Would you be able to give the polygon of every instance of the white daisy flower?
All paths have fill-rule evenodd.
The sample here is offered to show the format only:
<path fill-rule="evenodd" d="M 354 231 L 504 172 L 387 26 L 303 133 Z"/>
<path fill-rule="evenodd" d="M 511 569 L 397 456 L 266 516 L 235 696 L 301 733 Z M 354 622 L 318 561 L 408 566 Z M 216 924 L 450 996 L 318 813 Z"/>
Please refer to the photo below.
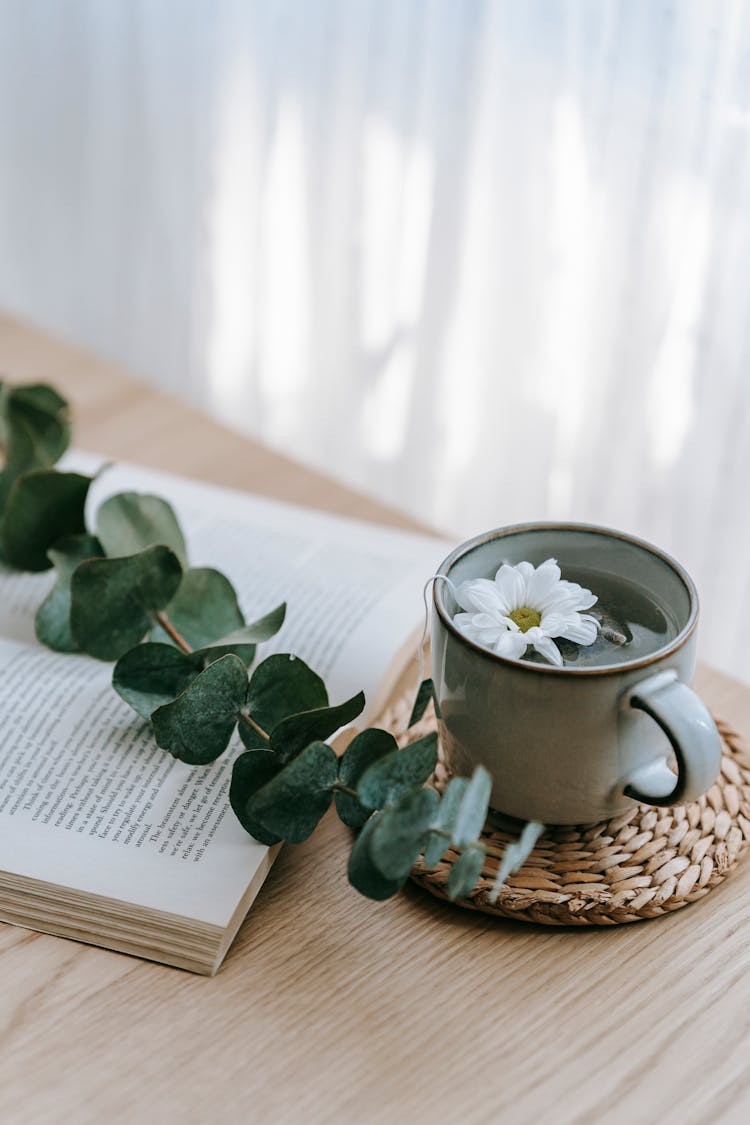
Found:
<path fill-rule="evenodd" d="M 554 639 L 563 638 L 581 645 L 590 645 L 597 637 L 598 622 L 595 618 L 582 612 L 596 604 L 597 597 L 579 584 L 561 579 L 561 571 L 555 559 L 550 558 L 537 567 L 525 561 L 515 565 L 503 564 L 493 580 L 475 579 L 462 582 L 456 589 L 455 596 L 462 610 L 453 617 L 454 623 L 469 639 L 503 657 L 519 660 L 530 646 L 553 664 L 561 666 L 564 661 Z"/>

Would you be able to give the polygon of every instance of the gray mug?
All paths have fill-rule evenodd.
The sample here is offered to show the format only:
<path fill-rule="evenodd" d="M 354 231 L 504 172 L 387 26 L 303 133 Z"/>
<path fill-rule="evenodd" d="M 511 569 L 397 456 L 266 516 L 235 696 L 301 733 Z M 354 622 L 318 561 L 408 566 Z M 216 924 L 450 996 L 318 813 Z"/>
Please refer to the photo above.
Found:
<path fill-rule="evenodd" d="M 493 777 L 491 807 L 509 816 L 551 824 L 588 824 L 616 816 L 639 803 L 662 806 L 691 801 L 706 792 L 717 777 L 721 762 L 721 740 L 708 710 L 689 685 L 694 674 L 698 604 L 694 583 L 679 564 L 650 544 L 612 530 L 591 525 L 538 523 L 502 528 L 477 537 L 454 549 L 437 570 L 456 585 L 468 578 L 492 578 L 502 563 L 530 562 L 536 566 L 549 557 L 557 558 L 563 577 L 582 568 L 605 575 L 630 577 L 670 611 L 678 633 L 661 648 L 630 661 L 577 668 L 506 659 L 464 637 L 452 619 L 458 607 L 447 582 L 434 581 L 432 624 L 432 667 L 440 718 L 440 736 L 448 764 L 455 774 L 470 774 L 477 764 L 485 766 Z"/>

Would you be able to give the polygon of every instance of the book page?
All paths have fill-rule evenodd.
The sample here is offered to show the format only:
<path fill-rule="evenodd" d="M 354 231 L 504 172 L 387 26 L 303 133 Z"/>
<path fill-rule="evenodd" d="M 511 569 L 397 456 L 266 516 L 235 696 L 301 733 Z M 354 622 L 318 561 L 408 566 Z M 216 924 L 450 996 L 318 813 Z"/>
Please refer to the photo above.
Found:
<path fill-rule="evenodd" d="M 148 727 L 111 689 L 111 666 L 80 656 L 61 656 L 42 648 L 0 639 L 0 869 L 225 927 L 237 904 L 269 850 L 246 835 L 230 810 L 227 794 L 232 761 L 241 744 L 209 767 L 192 767 L 178 761 L 157 746 Z"/>
<path fill-rule="evenodd" d="M 239 739 L 222 759 L 207 768 L 184 765 L 156 746 L 149 728 L 111 689 L 112 666 L 87 657 L 51 653 L 33 641 L 33 614 L 54 579 L 51 574 L 25 575 L 3 568 L 0 624 L 0 869 L 225 927 L 268 851 L 245 834 L 228 806 L 228 789 L 233 758 L 241 749 Z M 326 680 L 332 702 L 339 702 L 363 688 L 371 700 L 396 654 L 420 623 L 423 584 L 450 547 L 444 542 L 335 517 L 130 466 L 108 468 L 92 488 L 90 527 L 96 507 L 107 495 L 125 490 L 154 492 L 172 501 L 185 532 L 192 565 L 213 565 L 231 577 L 248 622 L 287 600 L 287 621 L 278 636 L 260 648 L 259 658 L 276 650 L 297 652 Z M 72 454 L 67 465 L 93 472 L 98 460 Z"/>

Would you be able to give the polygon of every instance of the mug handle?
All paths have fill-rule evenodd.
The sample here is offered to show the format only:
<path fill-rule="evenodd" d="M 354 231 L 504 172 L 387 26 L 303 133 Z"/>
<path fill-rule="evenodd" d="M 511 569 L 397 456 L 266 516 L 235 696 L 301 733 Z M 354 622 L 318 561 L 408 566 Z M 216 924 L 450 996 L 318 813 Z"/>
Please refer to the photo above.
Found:
<path fill-rule="evenodd" d="M 721 740 L 713 719 L 700 698 L 684 683 L 678 680 L 676 671 L 662 671 L 636 684 L 623 698 L 624 710 L 635 709 L 648 714 L 663 730 L 672 746 L 678 765 L 677 778 L 661 757 L 639 767 L 627 777 L 624 794 L 640 803 L 663 806 L 692 801 L 703 795 L 715 781 L 721 766 Z"/>

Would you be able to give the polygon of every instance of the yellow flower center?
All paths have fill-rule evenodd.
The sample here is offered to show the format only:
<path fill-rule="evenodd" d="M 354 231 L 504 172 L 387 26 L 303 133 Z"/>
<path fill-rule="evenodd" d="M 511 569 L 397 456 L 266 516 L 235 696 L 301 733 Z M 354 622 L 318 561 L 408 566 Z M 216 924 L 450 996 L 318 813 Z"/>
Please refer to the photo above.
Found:
<path fill-rule="evenodd" d="M 541 621 L 541 616 L 539 612 L 526 606 L 522 606 L 512 611 L 508 616 L 519 628 L 521 632 L 526 632 L 530 629 L 540 625 Z"/>

